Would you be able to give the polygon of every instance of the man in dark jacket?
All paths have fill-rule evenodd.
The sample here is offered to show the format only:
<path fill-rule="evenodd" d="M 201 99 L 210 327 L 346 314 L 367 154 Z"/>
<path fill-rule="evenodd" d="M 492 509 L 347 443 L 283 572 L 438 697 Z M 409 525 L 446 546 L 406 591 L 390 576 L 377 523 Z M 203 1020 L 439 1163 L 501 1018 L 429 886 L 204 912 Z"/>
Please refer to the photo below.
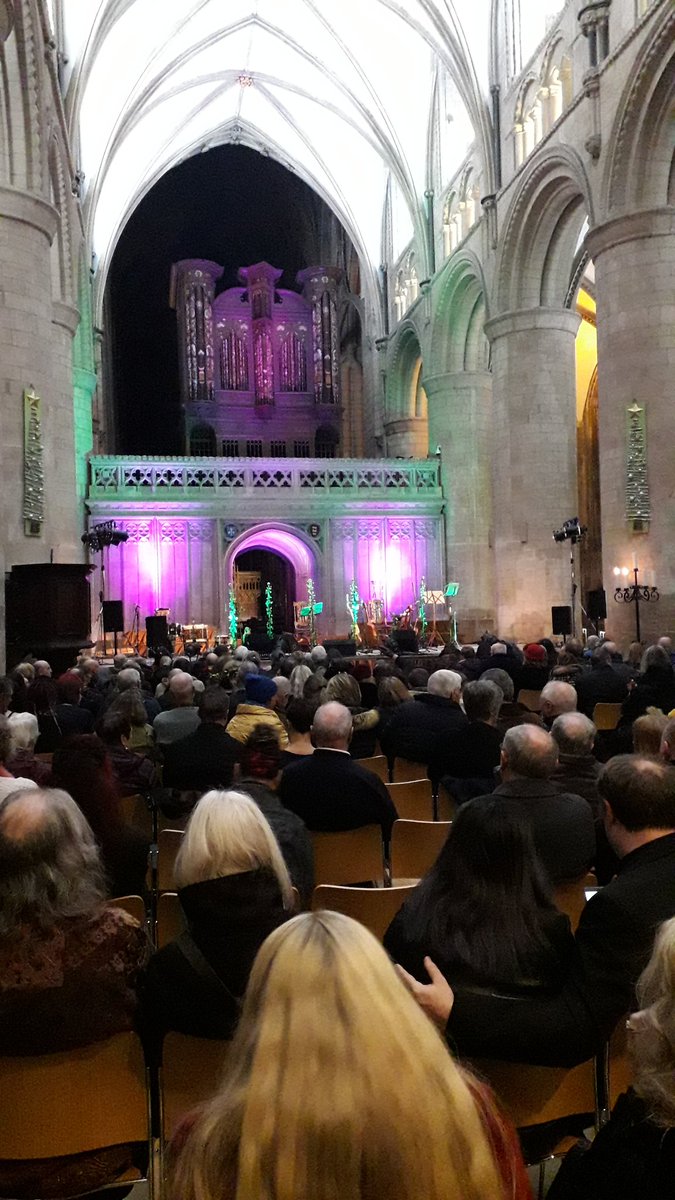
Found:
<path fill-rule="evenodd" d="M 551 777 L 551 781 L 561 791 L 580 795 L 588 802 L 595 817 L 600 815 L 600 799 L 597 786 L 601 765 L 593 755 L 592 751 L 597 731 L 592 721 L 582 713 L 571 712 L 561 715 L 555 719 L 551 728 L 551 734 L 558 748 L 558 763 Z"/>
<path fill-rule="evenodd" d="M 459 705 L 462 683 L 462 677 L 457 672 L 441 669 L 430 675 L 426 692 L 398 706 L 381 735 L 380 742 L 382 750 L 391 761 L 397 757 L 429 764 L 443 747 L 449 735 L 466 730 L 468 722 Z"/>
<path fill-rule="evenodd" d="M 309 830 L 320 832 L 349 830 L 380 823 L 385 841 L 389 839 L 393 823 L 398 816 L 383 781 L 350 757 L 349 748 L 352 730 L 352 715 L 346 707 L 336 702 L 330 702 L 317 708 L 312 729 L 316 751 L 284 769 L 278 792 L 283 804 L 302 819 Z"/>
<path fill-rule="evenodd" d="M 628 678 L 626 674 L 617 670 L 613 664 L 611 644 L 604 644 L 594 651 L 591 660 L 591 671 L 579 677 L 576 683 L 579 710 L 592 718 L 594 708 L 597 703 L 622 703 L 628 692 Z"/>
<path fill-rule="evenodd" d="M 429 777 L 434 781 L 442 778 L 447 789 L 459 803 L 494 787 L 493 771 L 499 766 L 502 738 L 496 726 L 504 694 L 494 681 L 482 679 L 464 684 L 462 696 L 468 724 L 465 729 L 450 735 L 429 765 Z"/>
<path fill-rule="evenodd" d="M 220 686 L 209 686 L 201 695 L 198 708 L 199 714 L 199 724 L 194 732 L 172 743 L 167 743 L 164 747 L 163 785 L 172 789 L 202 791 L 229 786 L 232 782 L 234 767 L 239 747 L 226 731 L 229 707 L 229 695 Z"/>

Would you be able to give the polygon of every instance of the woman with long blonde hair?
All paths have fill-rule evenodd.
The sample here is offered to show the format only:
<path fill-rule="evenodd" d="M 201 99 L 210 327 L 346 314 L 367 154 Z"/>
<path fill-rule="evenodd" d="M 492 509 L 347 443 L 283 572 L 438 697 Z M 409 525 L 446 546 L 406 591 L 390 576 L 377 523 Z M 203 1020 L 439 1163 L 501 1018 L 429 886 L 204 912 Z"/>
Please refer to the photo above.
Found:
<path fill-rule="evenodd" d="M 256 958 L 221 1090 L 178 1139 L 170 1179 L 170 1200 L 382 1200 L 523 1200 L 531 1195 L 514 1135 L 501 1123 L 484 1091 L 452 1060 L 440 1035 L 415 1003 L 378 941 L 359 923 L 330 911 L 296 917 L 267 937 Z"/>

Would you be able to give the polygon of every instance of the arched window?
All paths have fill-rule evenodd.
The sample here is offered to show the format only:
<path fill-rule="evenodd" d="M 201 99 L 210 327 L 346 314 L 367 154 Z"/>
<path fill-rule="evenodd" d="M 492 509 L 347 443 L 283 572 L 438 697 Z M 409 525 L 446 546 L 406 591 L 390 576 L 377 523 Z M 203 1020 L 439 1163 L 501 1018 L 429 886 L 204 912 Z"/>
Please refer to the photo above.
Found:
<path fill-rule="evenodd" d="M 443 239 L 444 257 L 449 257 L 461 240 L 461 220 L 459 212 L 457 193 L 453 191 L 449 195 L 445 203 L 443 211 Z"/>
<path fill-rule="evenodd" d="M 403 268 L 398 271 L 396 279 L 394 294 L 394 300 L 396 319 L 400 320 L 409 307 L 408 288 Z"/>
<path fill-rule="evenodd" d="M 215 433 L 212 427 L 206 424 L 194 425 L 190 432 L 190 454 L 196 457 L 211 456 L 215 456 L 216 452 L 216 438 Z"/>
<path fill-rule="evenodd" d="M 335 428 L 327 425 L 322 425 L 317 429 L 315 437 L 315 456 L 318 458 L 331 459 L 336 457 L 339 440 L 339 434 Z"/>
<path fill-rule="evenodd" d="M 542 121 L 544 133 L 548 131 L 559 118 L 570 103 L 573 94 L 571 61 L 568 55 L 563 52 L 563 43 L 559 40 L 552 45 L 546 56 L 542 72 L 543 85 L 540 92 L 543 116 Z"/>
<path fill-rule="evenodd" d="M 543 136 L 543 117 L 541 96 L 538 80 L 530 79 L 521 93 L 516 109 L 514 132 L 515 132 L 515 149 L 516 167 L 521 166 Z"/>
<path fill-rule="evenodd" d="M 419 283 L 416 266 L 414 251 L 411 251 L 408 255 L 406 261 L 406 281 L 409 300 L 409 304 L 414 303 L 418 297 L 419 293 Z"/>

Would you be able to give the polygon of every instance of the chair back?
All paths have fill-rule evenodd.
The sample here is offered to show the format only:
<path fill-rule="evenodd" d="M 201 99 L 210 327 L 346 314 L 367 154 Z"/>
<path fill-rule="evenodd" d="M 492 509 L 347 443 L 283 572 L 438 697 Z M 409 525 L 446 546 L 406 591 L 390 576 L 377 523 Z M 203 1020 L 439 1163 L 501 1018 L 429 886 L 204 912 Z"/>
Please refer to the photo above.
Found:
<path fill-rule="evenodd" d="M 380 825 L 368 825 L 354 830 L 323 833 L 311 833 L 314 854 L 315 884 L 355 884 L 370 881 L 383 882 L 384 870 L 382 833 Z"/>
<path fill-rule="evenodd" d="M 157 896 L 156 917 L 156 944 L 158 949 L 177 939 L 186 927 L 184 915 L 176 892 L 166 891 Z"/>
<path fill-rule="evenodd" d="M 164 1038 L 160 1076 L 163 1140 L 168 1141 L 183 1117 L 214 1094 L 219 1086 L 223 1073 L 229 1042 L 188 1036 L 170 1031 Z"/>
<path fill-rule="evenodd" d="M 371 888 L 322 885 L 315 888 L 312 899 L 312 911 L 329 910 L 344 914 L 359 922 L 371 931 L 381 942 L 387 929 L 402 905 L 414 889 L 414 885 L 379 888 Z"/>
<path fill-rule="evenodd" d="M 373 757 L 357 759 L 358 765 L 374 774 L 386 784 L 390 779 L 388 763 L 386 758 L 383 754 L 378 754 Z"/>
<path fill-rule="evenodd" d="M 146 909 L 144 899 L 138 895 L 124 895 L 126 896 L 117 897 L 107 902 L 110 907 L 121 908 L 137 921 L 141 926 L 145 924 L 146 918 Z"/>
<path fill-rule="evenodd" d="M 432 785 L 429 779 L 425 778 L 412 781 L 388 784 L 387 789 L 397 811 L 398 817 L 402 819 L 428 821 L 434 819 Z"/>
<path fill-rule="evenodd" d="M 533 712 L 540 712 L 541 704 L 541 689 L 520 689 L 517 696 L 517 701 Z"/>
<path fill-rule="evenodd" d="M 119 798 L 119 803 L 121 816 L 126 824 L 136 827 L 146 835 L 149 841 L 153 839 L 153 817 L 143 794 L 133 794 Z"/>
<path fill-rule="evenodd" d="M 391 865 L 392 879 L 396 881 L 421 879 L 433 865 L 446 839 L 451 826 L 451 822 L 397 820 L 393 827 L 391 843 Z"/>
<path fill-rule="evenodd" d="M 168 891 L 175 891 L 174 872 L 175 861 L 183 838 L 183 830 L 163 829 L 158 832 L 157 845 L 157 888 L 159 892 Z"/>
<path fill-rule="evenodd" d="M 581 879 L 556 886 L 553 893 L 554 902 L 559 911 L 568 916 L 573 931 L 576 931 L 582 913 L 586 903 L 586 890 L 592 888 L 598 888 L 598 882 L 594 873 L 590 872 Z"/>
<path fill-rule="evenodd" d="M 0 1092 L 2 1111 L 0 1119 L 0 1159 L 41 1159 L 84 1153 L 123 1143 L 149 1143 L 148 1105 L 145 1067 L 141 1042 L 136 1034 L 127 1032 L 88 1046 L 41 1056 L 0 1058 Z"/>
<path fill-rule="evenodd" d="M 628 1048 L 628 1033 L 626 1027 L 626 1019 L 622 1018 L 618 1023 L 609 1041 L 608 1064 L 608 1093 L 610 1110 L 613 1108 L 618 1098 L 633 1083 L 633 1067 Z"/>
<path fill-rule="evenodd" d="M 469 1064 L 476 1074 L 487 1081 L 516 1127 L 520 1129 L 540 1125 L 580 1114 L 591 1114 L 594 1121 L 596 1113 L 596 1084 L 595 1059 L 591 1059 L 573 1068 L 535 1066 L 492 1060 L 476 1059 Z"/>
<path fill-rule="evenodd" d="M 617 727 L 621 714 L 622 707 L 621 703 L 611 703 L 601 702 L 594 706 L 592 719 L 596 727 L 599 731 L 609 731 L 613 730 Z"/>
<path fill-rule="evenodd" d="M 424 779 L 428 777 L 428 766 L 426 763 L 416 762 L 402 758 L 395 758 L 393 769 L 393 782 L 399 783 L 403 782 L 416 781 L 420 779 Z"/>

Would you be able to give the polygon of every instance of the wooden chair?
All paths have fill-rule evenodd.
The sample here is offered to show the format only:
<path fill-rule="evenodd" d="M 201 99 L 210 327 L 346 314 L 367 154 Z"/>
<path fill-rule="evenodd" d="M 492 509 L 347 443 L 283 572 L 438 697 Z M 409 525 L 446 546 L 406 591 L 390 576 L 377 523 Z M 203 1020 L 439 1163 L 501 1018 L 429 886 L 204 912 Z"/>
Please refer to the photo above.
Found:
<path fill-rule="evenodd" d="M 172 1032 L 164 1037 L 160 1075 L 160 1100 L 162 1116 L 162 1135 L 164 1143 L 169 1140 L 181 1119 L 189 1112 L 212 1096 L 219 1086 L 223 1073 L 229 1042 L 194 1037 Z"/>
<path fill-rule="evenodd" d="M 369 758 L 357 759 L 358 765 L 378 776 L 383 782 L 388 783 L 390 779 L 387 758 L 383 755 L 379 754 Z"/>
<path fill-rule="evenodd" d="M 185 918 L 176 892 L 166 891 L 159 894 L 157 899 L 156 916 L 156 944 L 158 949 L 177 938 L 185 928 Z"/>
<path fill-rule="evenodd" d="M 633 1081 L 633 1067 L 628 1048 L 628 1032 L 626 1028 L 626 1017 L 623 1017 L 618 1023 L 609 1041 L 607 1057 L 607 1086 L 608 1106 L 610 1113 L 622 1091 L 626 1091 Z"/>
<path fill-rule="evenodd" d="M 369 888 L 322 885 L 315 888 L 312 899 L 312 911 L 329 910 L 344 914 L 358 921 L 367 928 L 381 941 L 390 923 L 416 885 L 411 885 L 382 888 Z"/>
<path fill-rule="evenodd" d="M 139 925 L 145 925 L 147 913 L 144 899 L 139 895 L 127 895 L 114 898 L 108 902 L 109 906 L 121 908 L 138 921 Z"/>
<path fill-rule="evenodd" d="M 586 890 L 592 888 L 598 888 L 598 882 L 596 876 L 591 872 L 582 879 L 559 885 L 554 890 L 554 901 L 556 906 L 560 911 L 568 916 L 573 931 L 576 931 L 582 913 L 586 903 Z"/>
<path fill-rule="evenodd" d="M 119 802 L 121 814 L 126 824 L 132 825 L 143 832 L 150 842 L 154 837 L 153 815 L 147 804 L 144 796 L 140 794 L 135 794 L 122 797 Z"/>
<path fill-rule="evenodd" d="M 389 794 L 396 808 L 399 818 L 407 820 L 417 820 L 426 821 L 434 819 L 432 788 L 431 782 L 426 777 L 413 781 L 387 784 Z"/>
<path fill-rule="evenodd" d="M 416 880 L 424 876 L 434 863 L 446 839 L 451 826 L 451 822 L 397 820 L 393 827 L 391 843 L 391 872 L 393 881 Z"/>
<path fill-rule="evenodd" d="M 393 769 L 393 782 L 400 783 L 420 780 L 428 777 L 428 768 L 427 764 L 413 761 L 401 758 L 395 758 Z"/>
<path fill-rule="evenodd" d="M 381 826 L 369 825 L 354 830 L 324 833 L 311 833 L 314 854 L 315 884 L 355 884 L 371 881 L 382 883 L 384 879 L 384 859 Z"/>
<path fill-rule="evenodd" d="M 166 891 L 175 891 L 174 874 L 174 867 L 176 858 L 183 836 L 183 831 L 174 829 L 163 829 L 158 832 L 157 843 L 157 889 L 159 893 Z"/>
<path fill-rule="evenodd" d="M 619 703 L 603 703 L 598 703 L 594 706 L 592 719 L 598 731 L 610 731 L 616 729 L 621 716 L 622 705 Z"/>
<path fill-rule="evenodd" d="M 87 1153 L 126 1143 L 140 1143 L 147 1145 L 150 1174 L 152 1166 L 149 1113 L 149 1093 L 141 1041 L 135 1033 L 125 1032 L 89 1046 L 41 1056 L 0 1058 L 0 1159 L 39 1159 Z M 133 1169 L 109 1183 L 134 1182 L 142 1177 L 140 1170 Z"/>
<path fill-rule="evenodd" d="M 541 707 L 541 690 L 531 689 L 520 689 L 516 698 L 518 702 L 522 704 L 533 712 L 539 712 Z"/>

